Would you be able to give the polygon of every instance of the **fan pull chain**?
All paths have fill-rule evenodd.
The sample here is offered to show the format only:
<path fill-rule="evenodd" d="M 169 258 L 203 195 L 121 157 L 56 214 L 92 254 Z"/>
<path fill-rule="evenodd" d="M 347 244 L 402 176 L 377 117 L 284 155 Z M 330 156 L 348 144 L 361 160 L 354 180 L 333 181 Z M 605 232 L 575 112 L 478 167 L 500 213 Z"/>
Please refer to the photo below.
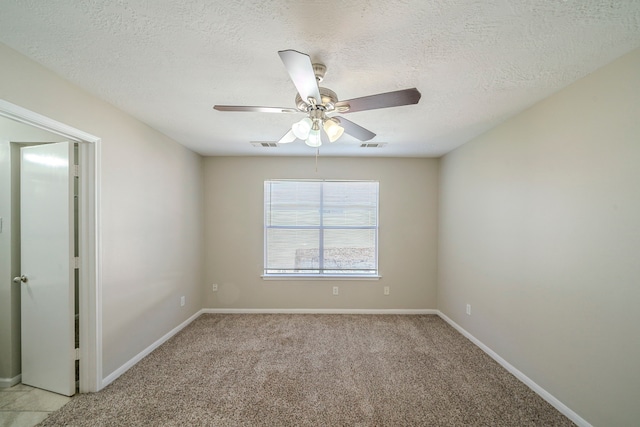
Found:
<path fill-rule="evenodd" d="M 319 149 L 318 147 L 316 151 L 315 162 L 315 171 L 317 174 L 318 170 L 318 159 L 319 153 Z"/>

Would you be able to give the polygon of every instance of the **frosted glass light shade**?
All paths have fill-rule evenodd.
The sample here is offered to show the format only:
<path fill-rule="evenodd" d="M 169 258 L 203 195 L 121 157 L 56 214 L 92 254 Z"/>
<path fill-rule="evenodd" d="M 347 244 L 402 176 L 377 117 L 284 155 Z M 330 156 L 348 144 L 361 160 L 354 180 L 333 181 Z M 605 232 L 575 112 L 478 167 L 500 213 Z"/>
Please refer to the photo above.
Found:
<path fill-rule="evenodd" d="M 341 137 L 345 129 L 342 127 L 332 119 L 327 119 L 324 123 L 324 129 L 327 134 L 329 138 L 330 142 L 334 142 Z"/>
<path fill-rule="evenodd" d="M 301 120 L 297 122 L 292 125 L 292 131 L 295 136 L 299 139 L 306 140 L 308 137 L 312 126 L 312 122 L 310 118 L 306 117 Z"/>
<path fill-rule="evenodd" d="M 308 146 L 316 148 L 322 145 L 320 134 L 320 130 L 318 129 L 316 130 L 311 130 L 308 137 L 305 141 L 305 142 Z"/>

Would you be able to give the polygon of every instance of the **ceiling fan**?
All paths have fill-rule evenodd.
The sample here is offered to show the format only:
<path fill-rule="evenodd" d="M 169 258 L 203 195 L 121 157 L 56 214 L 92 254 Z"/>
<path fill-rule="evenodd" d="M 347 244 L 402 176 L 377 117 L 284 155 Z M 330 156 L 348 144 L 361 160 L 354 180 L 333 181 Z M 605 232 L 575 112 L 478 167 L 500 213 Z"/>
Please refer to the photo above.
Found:
<path fill-rule="evenodd" d="M 298 92 L 295 99 L 296 108 L 220 105 L 214 105 L 214 109 L 220 111 L 242 112 L 297 113 L 303 112 L 307 115 L 301 120 L 293 124 L 291 129 L 277 142 L 282 144 L 292 142 L 298 139 L 302 140 L 310 147 L 320 147 L 324 138 L 323 129 L 330 142 L 336 141 L 345 132 L 361 141 L 367 141 L 373 138 L 376 134 L 342 117 L 333 115 L 337 113 L 343 114 L 389 107 L 417 104 L 421 97 L 420 92 L 415 88 L 383 93 L 347 100 L 339 101 L 336 93 L 329 89 L 318 85 L 324 78 L 326 71 L 326 65 L 319 63 L 312 63 L 309 55 L 293 50 L 284 50 L 278 52 Z"/>

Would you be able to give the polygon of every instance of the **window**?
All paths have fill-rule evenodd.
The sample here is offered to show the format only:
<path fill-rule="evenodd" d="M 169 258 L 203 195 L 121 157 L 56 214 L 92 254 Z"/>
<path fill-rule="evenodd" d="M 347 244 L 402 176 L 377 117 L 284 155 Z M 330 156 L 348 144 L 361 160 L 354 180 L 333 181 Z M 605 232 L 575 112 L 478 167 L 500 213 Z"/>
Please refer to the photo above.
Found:
<path fill-rule="evenodd" d="M 378 182 L 366 181 L 305 181 L 273 180 L 264 182 L 264 276 L 299 276 L 330 277 L 335 276 L 378 277 L 377 257 L 378 223 Z"/>

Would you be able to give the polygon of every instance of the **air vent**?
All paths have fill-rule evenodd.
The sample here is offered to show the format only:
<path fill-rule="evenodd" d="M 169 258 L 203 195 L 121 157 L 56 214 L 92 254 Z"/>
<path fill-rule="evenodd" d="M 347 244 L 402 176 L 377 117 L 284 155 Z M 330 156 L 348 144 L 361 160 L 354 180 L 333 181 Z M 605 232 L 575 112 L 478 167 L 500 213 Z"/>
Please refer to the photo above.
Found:
<path fill-rule="evenodd" d="M 252 141 L 251 143 L 254 147 L 263 148 L 276 148 L 278 147 L 278 143 L 276 142 L 256 141 Z"/>
<path fill-rule="evenodd" d="M 386 143 L 363 143 L 359 146 L 362 148 L 380 148 L 386 145 Z"/>

